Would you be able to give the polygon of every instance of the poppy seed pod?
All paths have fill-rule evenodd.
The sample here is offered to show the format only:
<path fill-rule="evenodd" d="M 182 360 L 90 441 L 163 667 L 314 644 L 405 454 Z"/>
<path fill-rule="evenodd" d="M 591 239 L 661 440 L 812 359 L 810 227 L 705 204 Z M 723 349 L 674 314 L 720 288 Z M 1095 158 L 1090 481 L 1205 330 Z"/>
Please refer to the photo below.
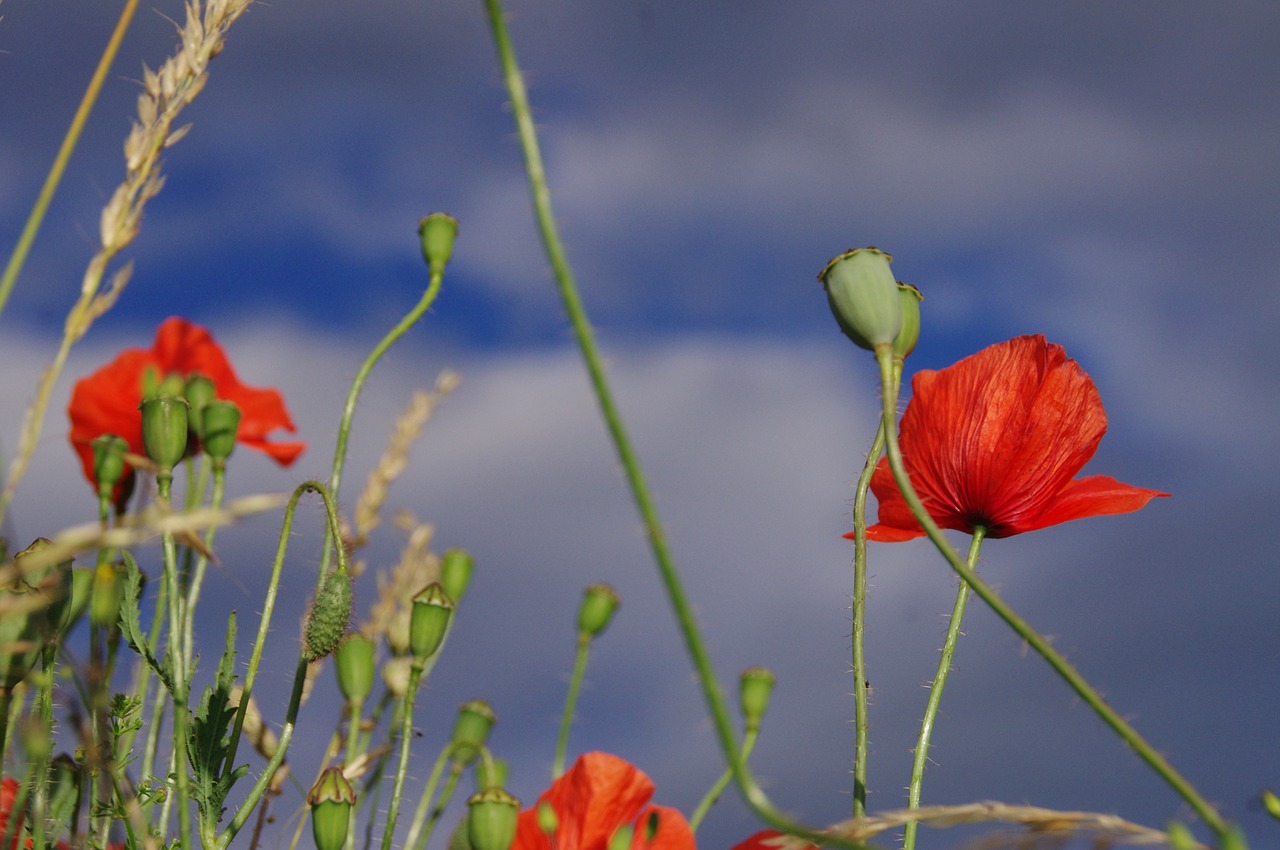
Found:
<path fill-rule="evenodd" d="M 345 776 L 341 767 L 329 767 L 324 771 L 308 793 L 307 801 L 311 809 L 313 837 L 317 850 L 340 850 L 345 844 L 349 827 L 352 808 L 356 802 L 356 793 L 350 782 Z"/>
<path fill-rule="evenodd" d="M 435 212 L 423 218 L 418 225 L 423 255 L 432 274 L 442 274 L 451 256 L 458 229 L 458 221 L 447 213 Z"/>
<path fill-rule="evenodd" d="M 508 775 L 508 766 L 505 761 L 495 758 L 485 758 L 476 764 L 476 786 L 483 788 L 505 785 Z"/>
<path fill-rule="evenodd" d="M 896 360 L 903 361 L 912 353 L 919 339 L 921 326 L 920 307 L 923 297 L 918 288 L 910 284 L 898 282 L 898 291 L 900 296 L 902 312 L 902 326 L 893 344 L 893 355 Z"/>
<path fill-rule="evenodd" d="M 469 764 L 479 755 L 479 750 L 486 742 L 490 731 L 496 722 L 496 714 L 485 700 L 472 700 L 460 705 L 451 738 L 451 746 L 454 759 L 464 765 Z"/>
<path fill-rule="evenodd" d="M 97 484 L 99 498 L 110 499 L 115 486 L 125 473 L 125 463 L 124 456 L 129 447 L 127 440 L 112 434 L 103 434 L 93 440 L 91 444 L 93 451 L 93 469 Z"/>
<path fill-rule="evenodd" d="M 432 582 L 414 597 L 410 623 L 410 651 L 416 661 L 425 661 L 435 654 L 443 641 L 455 605 L 439 582 Z"/>
<path fill-rule="evenodd" d="M 600 583 L 589 585 L 584 591 L 584 595 L 578 614 L 578 633 L 594 638 L 605 630 L 620 605 L 620 598 L 610 585 Z"/>
<path fill-rule="evenodd" d="M 180 396 L 165 395 L 145 400 L 141 403 L 143 444 L 147 455 L 160 469 L 162 473 L 168 473 L 185 456 L 188 439 L 188 402 Z"/>
<path fill-rule="evenodd" d="M 373 641 L 358 633 L 349 633 L 335 652 L 335 669 L 339 690 L 348 704 L 358 704 L 364 701 L 372 691 L 375 669 L 375 645 Z"/>
<path fill-rule="evenodd" d="M 189 417 L 191 430 L 200 438 L 204 440 L 203 413 L 206 406 L 216 398 L 216 393 L 212 380 L 203 374 L 195 373 L 188 376 L 182 391 L 182 395 L 190 405 Z"/>
<path fill-rule="evenodd" d="M 473 850 L 510 850 L 515 838 L 519 813 L 519 801 L 500 787 L 494 786 L 472 795 L 467 801 L 468 809 L 468 836 Z"/>
<path fill-rule="evenodd" d="M 205 405 L 202 412 L 203 429 L 200 435 L 204 451 L 216 462 L 222 462 L 229 458 L 235 448 L 241 417 L 241 412 L 238 406 L 230 401 L 215 399 Z"/>
<path fill-rule="evenodd" d="M 440 572 L 440 583 L 449 597 L 454 602 L 455 606 L 461 602 L 468 588 L 474 568 L 474 562 L 472 556 L 464 550 L 457 548 L 452 548 L 445 551 L 441 557 Z"/>
<path fill-rule="evenodd" d="M 891 256 L 873 247 L 847 250 L 830 261 L 818 275 L 827 293 L 830 307 L 842 331 L 859 347 L 873 351 L 877 346 L 891 345 L 901 329 L 902 322 L 901 297 L 890 267 Z"/>
<path fill-rule="evenodd" d="M 760 722 L 768 707 L 776 679 L 770 670 L 762 667 L 751 667 L 740 673 L 740 706 L 744 719 L 745 727 L 749 730 L 758 729 Z"/>

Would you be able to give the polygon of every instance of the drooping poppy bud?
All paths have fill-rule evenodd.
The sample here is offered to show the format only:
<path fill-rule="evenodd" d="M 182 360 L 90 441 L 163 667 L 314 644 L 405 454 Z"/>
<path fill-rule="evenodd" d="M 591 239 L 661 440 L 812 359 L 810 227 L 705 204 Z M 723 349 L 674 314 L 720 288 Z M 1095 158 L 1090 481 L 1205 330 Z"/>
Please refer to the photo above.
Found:
<path fill-rule="evenodd" d="M 520 804 L 518 800 L 500 787 L 494 786 L 472 795 L 467 801 L 468 809 L 468 834 L 471 846 L 476 850 L 510 850 L 515 838 Z"/>
<path fill-rule="evenodd" d="M 304 633 L 304 654 L 308 661 L 315 661 L 328 656 L 338 648 L 349 624 L 352 600 L 350 579 L 345 569 L 337 569 L 326 574 L 317 592 L 310 611 Z"/>
<path fill-rule="evenodd" d="M 206 406 L 216 398 L 216 392 L 212 380 L 203 374 L 191 373 L 187 378 L 181 393 L 190 406 L 189 413 L 189 425 L 192 432 L 203 441 L 205 437 L 205 431 L 203 414 Z"/>
<path fill-rule="evenodd" d="M 241 416 L 240 407 L 229 401 L 216 399 L 207 403 L 203 410 L 203 431 L 201 437 L 204 450 L 216 463 L 223 462 L 230 457 L 235 447 Z"/>
<path fill-rule="evenodd" d="M 584 596 L 578 614 L 578 632 L 592 638 L 596 637 L 607 627 L 620 604 L 620 599 L 612 587 L 607 584 L 600 583 L 589 585 L 584 591 Z"/>
<path fill-rule="evenodd" d="M 375 645 L 373 641 L 358 633 L 349 633 L 335 652 L 335 668 L 339 689 L 348 704 L 358 704 L 364 701 L 372 691 L 375 669 Z"/>
<path fill-rule="evenodd" d="M 842 331 L 859 347 L 873 351 L 880 345 L 891 345 L 902 327 L 901 297 L 889 265 L 892 256 L 873 247 L 847 250 L 830 261 L 818 275 L 827 293 L 830 307 Z"/>
<path fill-rule="evenodd" d="M 170 473 L 174 466 L 181 461 L 185 454 L 188 440 L 188 405 L 185 399 L 178 396 L 166 395 L 144 400 L 141 405 L 143 440 L 145 450 L 148 456 L 161 470 L 161 474 Z"/>
<path fill-rule="evenodd" d="M 464 550 L 455 547 L 445 551 L 441 557 L 440 572 L 440 583 L 449 597 L 454 601 L 455 605 L 460 604 L 469 586 L 474 567 L 474 562 L 472 556 Z"/>
<path fill-rule="evenodd" d="M 903 361 L 909 356 L 916 346 L 920 335 L 920 303 L 924 299 L 918 288 L 910 284 L 898 282 L 898 291 L 900 296 L 902 312 L 902 326 L 893 344 L 893 355 L 896 360 Z"/>
<path fill-rule="evenodd" d="M 740 705 L 746 730 L 757 730 L 760 722 L 768 707 L 776 678 L 769 669 L 761 667 L 751 667 L 740 673 Z"/>
<path fill-rule="evenodd" d="M 450 260 L 458 228 L 458 221 L 447 213 L 435 212 L 423 218 L 419 224 L 419 233 L 424 257 L 432 274 L 443 273 L 445 267 Z"/>
<path fill-rule="evenodd" d="M 352 809 L 356 802 L 356 794 L 354 788 L 345 776 L 341 767 L 329 767 L 324 771 L 308 793 L 307 801 L 311 809 L 313 837 L 317 850 L 340 850 L 345 844 L 349 827 Z"/>
<path fill-rule="evenodd" d="M 451 746 L 454 759 L 464 765 L 470 764 L 479 754 L 480 749 L 486 742 L 490 731 L 496 722 L 496 714 L 486 701 L 477 699 L 466 702 L 460 706 L 451 737 Z"/>
<path fill-rule="evenodd" d="M 440 582 L 433 582 L 427 586 L 414 597 L 410 623 L 410 651 L 415 660 L 420 662 L 429 659 L 439 648 L 443 640 L 454 609 L 454 601 L 446 594 Z"/>

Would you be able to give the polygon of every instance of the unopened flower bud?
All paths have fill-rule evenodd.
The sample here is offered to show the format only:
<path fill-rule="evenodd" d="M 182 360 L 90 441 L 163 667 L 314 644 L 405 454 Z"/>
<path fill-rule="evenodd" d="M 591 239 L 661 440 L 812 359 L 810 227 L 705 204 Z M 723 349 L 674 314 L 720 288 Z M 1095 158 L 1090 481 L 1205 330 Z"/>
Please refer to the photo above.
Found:
<path fill-rule="evenodd" d="M 910 284 L 898 282 L 898 290 L 900 297 L 902 312 L 902 326 L 893 344 L 893 355 L 896 360 L 903 361 L 910 355 L 916 346 L 920 335 L 920 303 L 924 299 L 918 288 Z"/>
<path fill-rule="evenodd" d="M 419 224 L 419 231 L 423 255 L 432 274 L 442 274 L 451 256 L 458 229 L 458 221 L 447 213 L 435 212 L 422 219 Z"/>
<path fill-rule="evenodd" d="M 609 624 L 620 604 L 620 599 L 612 587 L 607 584 L 600 583 L 590 585 L 584 589 L 584 596 L 578 614 L 578 632 L 593 638 L 599 635 Z"/>
<path fill-rule="evenodd" d="M 241 415 L 240 409 L 235 403 L 218 398 L 207 403 L 203 410 L 203 431 L 201 435 L 203 449 L 215 462 L 224 461 L 229 458 L 235 447 Z"/>
<path fill-rule="evenodd" d="M 124 582 L 120 573 L 120 569 L 116 564 L 103 562 L 97 565 L 93 571 L 93 583 L 90 607 L 90 619 L 93 624 L 101 626 L 112 626 L 117 622 L 124 589 Z"/>
<path fill-rule="evenodd" d="M 496 722 L 496 715 L 490 705 L 484 700 L 473 700 L 460 705 L 451 739 L 453 758 L 464 765 L 470 764 L 479 754 L 479 750 L 486 742 L 490 731 Z"/>
<path fill-rule="evenodd" d="M 160 469 L 162 474 L 171 472 L 172 468 L 185 456 L 188 439 L 188 406 L 186 400 L 178 396 L 167 395 L 145 400 L 141 403 L 143 440 L 146 454 Z"/>
<path fill-rule="evenodd" d="M 892 256 L 873 247 L 848 250 L 831 260 L 818 275 L 827 293 L 830 307 L 842 331 L 859 347 L 874 351 L 876 346 L 892 344 L 902 326 L 901 297 L 889 265 Z"/>
<path fill-rule="evenodd" d="M 349 827 L 352 809 L 356 802 L 356 794 L 354 788 L 345 776 L 341 767 L 328 767 L 310 789 L 307 800 L 311 810 L 313 837 L 317 850 L 340 850 L 345 844 Z"/>
<path fill-rule="evenodd" d="M 414 597 L 410 623 L 410 651 L 415 660 L 424 661 L 430 658 L 439 648 L 445 636 L 454 608 L 454 604 L 439 582 L 432 582 Z"/>
<path fill-rule="evenodd" d="M 348 704 L 358 704 L 363 702 L 372 691 L 375 669 L 375 645 L 373 641 L 359 633 L 349 633 L 335 652 L 335 669 L 339 689 Z"/>
<path fill-rule="evenodd" d="M 751 730 L 758 729 L 760 722 L 768 707 L 776 679 L 772 672 L 762 667 L 751 667 L 740 673 L 740 705 L 746 729 Z"/>
<path fill-rule="evenodd" d="M 349 624 L 352 600 L 350 580 L 345 569 L 337 569 L 326 574 L 317 592 L 310 611 L 304 633 L 304 654 L 308 661 L 316 661 L 333 653 L 339 646 Z"/>
<path fill-rule="evenodd" d="M 537 823 L 540 831 L 550 839 L 554 837 L 559 825 L 559 818 L 552 804 L 546 801 L 539 803 L 536 809 L 536 813 Z"/>
<path fill-rule="evenodd" d="M 474 567 L 473 557 L 463 549 L 453 548 L 445 551 L 441 557 L 440 572 L 440 583 L 449 597 L 454 601 L 455 605 L 460 604 L 469 586 Z"/>
<path fill-rule="evenodd" d="M 91 441 L 94 455 L 94 475 L 97 482 L 99 498 L 108 499 L 112 496 L 115 487 L 125 473 L 125 465 L 124 454 L 129 450 L 128 442 L 119 436 L 111 434 L 104 434 Z"/>
<path fill-rule="evenodd" d="M 494 786 L 472 795 L 467 801 L 468 809 L 468 834 L 471 847 L 475 850 L 510 850 L 515 838 L 520 802 L 500 787 Z"/>
<path fill-rule="evenodd" d="M 212 380 L 203 374 L 191 373 L 187 378 L 182 391 L 182 395 L 189 404 L 189 429 L 203 441 L 205 434 L 203 413 L 206 406 L 216 398 L 215 388 Z"/>

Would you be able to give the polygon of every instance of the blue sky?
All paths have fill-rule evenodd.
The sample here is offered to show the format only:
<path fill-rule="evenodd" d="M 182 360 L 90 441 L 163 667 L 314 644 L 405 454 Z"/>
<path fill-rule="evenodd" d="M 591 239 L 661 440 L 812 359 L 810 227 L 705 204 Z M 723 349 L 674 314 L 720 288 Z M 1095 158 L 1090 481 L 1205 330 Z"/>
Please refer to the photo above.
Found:
<path fill-rule="evenodd" d="M 1136 515 L 1095 519 L 988 544 L 981 571 L 1261 847 L 1280 843 L 1253 798 L 1276 774 L 1280 584 L 1274 564 L 1280 415 L 1279 255 L 1280 12 L 1270 3 L 687 3 L 510 3 L 512 36 L 529 84 L 564 238 L 724 681 L 751 663 L 774 667 L 780 686 L 754 763 L 781 806 L 817 823 L 847 815 L 852 713 L 847 655 L 851 485 L 875 427 L 873 365 L 835 330 L 815 275 L 832 254 L 869 243 L 894 253 L 894 272 L 924 291 L 924 334 L 910 366 L 937 369 L 990 343 L 1033 332 L 1065 345 L 1097 381 L 1112 426 L 1089 470 L 1174 493 Z M 193 131 L 166 155 L 167 185 L 145 214 L 130 288 L 76 350 L 57 396 L 124 346 L 147 345 L 159 320 L 178 313 L 212 328 L 247 382 L 281 387 L 313 448 L 291 471 L 245 455 L 233 489 L 283 489 L 328 469 L 343 393 L 363 353 L 416 299 L 426 279 L 413 232 L 419 216 L 439 208 L 461 220 L 455 258 L 434 311 L 378 368 L 366 392 L 347 480 L 358 482 L 380 451 L 395 410 L 448 366 L 464 383 L 441 408 L 390 500 L 435 523 L 440 545 L 473 549 L 481 570 L 422 722 L 428 738 L 462 700 L 485 695 L 500 713 L 494 744 L 516 764 L 514 791 L 530 800 L 545 783 L 571 649 L 570 621 L 582 584 L 603 579 L 620 588 L 624 609 L 598 649 L 573 747 L 617 751 L 656 777 L 660 801 L 690 810 L 721 764 L 621 479 L 599 424 L 532 226 L 521 160 L 480 3 L 276 1 L 256 5 L 231 31 L 205 91 L 186 114 Z M 925 799 L 953 803 L 982 799 L 1104 810 L 1154 825 L 1188 813 L 986 610 L 972 605 L 939 725 Z M 123 174 L 120 155 L 143 63 L 156 67 L 171 50 L 182 5 L 165 0 L 140 11 L 0 328 L 5 398 L 0 439 L 11 450 L 39 367 L 48 359 L 90 253 L 100 205 Z M 70 0 L 4 0 L 0 29 L 0 230 L 13 240 L 109 30 L 117 5 Z M 954 590 L 951 576 L 925 543 L 873 547 L 869 650 L 873 669 L 871 808 L 899 807 L 914 735 Z M 19 537 L 36 536 L 92 516 L 56 410 L 13 518 Z M 219 598 L 249 614 L 276 530 L 265 518 L 237 533 Z M 705 847 L 727 847 L 754 827 L 741 804 L 729 800 L 699 833 Z M 298 582 L 315 562 L 304 533 L 296 541 Z M 280 626 L 279 670 L 290 670 L 292 627 Z M 391 559 L 399 542 L 389 533 L 373 553 Z"/>

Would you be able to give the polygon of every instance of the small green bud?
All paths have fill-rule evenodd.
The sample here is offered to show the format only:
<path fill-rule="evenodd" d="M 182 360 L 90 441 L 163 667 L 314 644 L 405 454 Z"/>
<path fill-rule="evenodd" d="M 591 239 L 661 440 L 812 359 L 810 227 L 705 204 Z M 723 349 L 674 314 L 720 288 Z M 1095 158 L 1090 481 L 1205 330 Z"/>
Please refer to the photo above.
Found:
<path fill-rule="evenodd" d="M 467 801 L 468 809 L 468 835 L 473 850 L 510 850 L 515 838 L 520 805 L 519 801 L 500 787 L 494 786 L 472 795 Z"/>
<path fill-rule="evenodd" d="M 473 557 L 463 549 L 453 548 L 444 552 L 441 558 L 440 573 L 440 582 L 449 598 L 453 600 L 455 604 L 460 604 L 469 586 L 474 567 Z"/>
<path fill-rule="evenodd" d="M 548 802 L 544 801 L 539 803 L 536 809 L 536 813 L 537 823 L 540 831 L 550 839 L 554 838 L 559 825 L 559 819 L 554 807 Z"/>
<path fill-rule="evenodd" d="M 578 615 L 578 632 L 593 638 L 599 635 L 608 625 L 620 605 L 620 599 L 612 587 L 607 584 L 599 583 L 586 586 Z"/>
<path fill-rule="evenodd" d="M 109 627 L 117 622 L 124 589 L 120 566 L 112 563 L 100 563 L 93 569 L 93 585 L 90 606 L 90 621 L 96 625 Z"/>
<path fill-rule="evenodd" d="M 410 651 L 415 660 L 424 661 L 433 656 L 443 642 L 454 608 L 454 604 L 439 582 L 433 582 L 427 586 L 414 597 L 410 623 Z"/>
<path fill-rule="evenodd" d="M 315 661 L 328 656 L 338 648 L 349 624 L 352 600 L 350 579 L 345 569 L 337 569 L 328 573 L 322 582 L 313 602 L 304 632 L 304 654 L 308 661 Z"/>
<path fill-rule="evenodd" d="M 634 826 L 629 823 L 625 823 L 618 827 L 610 838 L 607 845 L 607 850 L 630 850 L 634 834 Z"/>
<path fill-rule="evenodd" d="M 91 441 L 94 454 L 94 473 L 98 488 L 99 498 L 110 499 L 116 485 L 124 475 L 126 465 L 124 457 L 129 447 L 127 441 L 120 437 L 112 434 L 104 434 Z"/>
<path fill-rule="evenodd" d="M 432 274 L 442 274 L 451 256 L 458 229 L 458 221 L 450 215 L 440 212 L 434 212 L 423 218 L 418 225 L 423 255 Z"/>
<path fill-rule="evenodd" d="M 924 299 L 918 288 L 910 284 L 898 282 L 898 291 L 900 296 L 902 312 L 902 326 L 893 344 L 893 353 L 896 360 L 903 361 L 910 355 L 916 346 L 920 333 L 920 303 Z"/>
<path fill-rule="evenodd" d="M 476 786 L 483 788 L 498 786 L 505 786 L 508 773 L 508 766 L 506 762 L 500 759 L 492 758 L 485 758 L 476 763 Z"/>
<path fill-rule="evenodd" d="M 1265 809 L 1273 818 L 1280 820 L 1280 797 L 1276 793 L 1269 789 L 1265 789 L 1261 795 L 1262 802 Z"/>
<path fill-rule="evenodd" d="M 341 850 L 346 841 L 352 809 L 356 802 L 356 792 L 345 776 L 341 767 L 329 767 L 322 774 L 310 790 L 307 800 L 311 810 L 313 837 L 317 850 Z"/>
<path fill-rule="evenodd" d="M 744 719 L 745 727 L 749 730 L 758 729 L 760 722 L 768 707 L 776 679 L 770 670 L 762 667 L 751 667 L 740 673 L 740 706 Z"/>
<path fill-rule="evenodd" d="M 375 669 L 375 645 L 373 641 L 359 633 L 349 633 L 335 652 L 335 668 L 339 689 L 348 704 L 358 704 L 363 702 L 372 691 Z"/>
<path fill-rule="evenodd" d="M 848 250 L 831 260 L 818 275 L 827 293 L 830 307 L 842 331 L 859 347 L 874 351 L 877 346 L 892 344 L 902 326 L 901 297 L 889 265 L 892 256 L 873 247 Z"/>
<path fill-rule="evenodd" d="M 198 373 L 192 373 L 187 378 L 182 391 L 182 395 L 187 401 L 189 405 L 189 425 L 192 432 L 203 441 L 205 436 L 204 418 L 203 414 L 206 406 L 216 398 L 216 392 L 212 380 L 206 376 Z"/>
<path fill-rule="evenodd" d="M 470 764 L 479 754 L 480 748 L 484 745 L 493 726 L 496 722 L 496 715 L 490 705 L 484 700 L 473 700 L 460 705 L 451 739 L 452 752 L 454 760 L 464 765 Z"/>
<path fill-rule="evenodd" d="M 235 448 L 239 424 L 241 419 L 241 411 L 237 405 L 229 401 L 217 399 L 208 402 L 203 411 L 203 433 L 201 437 L 204 451 L 216 462 L 223 461 L 229 458 Z"/>
<path fill-rule="evenodd" d="M 141 403 L 143 440 L 146 454 L 160 469 L 162 473 L 168 473 L 185 456 L 188 439 L 188 405 L 185 399 L 178 396 L 167 395 L 145 400 Z"/>

